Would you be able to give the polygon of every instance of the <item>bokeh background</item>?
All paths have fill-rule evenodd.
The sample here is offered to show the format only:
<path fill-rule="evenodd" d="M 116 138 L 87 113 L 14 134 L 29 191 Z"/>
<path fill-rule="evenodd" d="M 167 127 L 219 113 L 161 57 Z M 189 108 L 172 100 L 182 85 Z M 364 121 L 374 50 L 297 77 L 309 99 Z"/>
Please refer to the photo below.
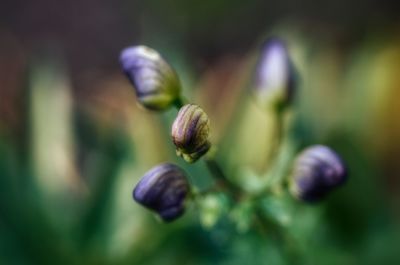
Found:
<path fill-rule="evenodd" d="M 400 195 L 400 19 L 396 1 L 369 0 L 359 1 L 295 1 L 227 0 L 177 1 L 35 0 L 0 0 L 0 264 L 312 264 L 400 264 L 400 213 L 399 209 Z M 250 218 L 244 205 L 238 214 L 222 214 L 213 227 L 209 227 L 201 211 L 192 205 L 184 217 L 172 224 L 162 224 L 150 213 L 133 202 L 131 192 L 141 175 L 157 163 L 167 161 L 179 164 L 190 173 L 192 181 L 201 188 L 210 184 L 210 177 L 201 161 L 190 167 L 176 157 L 169 136 L 169 126 L 177 110 L 159 114 L 138 107 L 133 90 L 120 70 L 118 59 L 120 50 L 128 45 L 145 44 L 160 51 L 177 70 L 183 84 L 185 97 L 202 106 L 211 118 L 213 142 L 220 145 L 218 159 L 233 178 L 250 187 L 261 177 L 256 173 L 263 169 L 272 127 L 270 116 L 252 101 L 250 94 L 254 60 L 261 42 L 271 34 L 286 39 L 299 75 L 299 89 L 292 111 L 291 133 L 300 146 L 319 143 L 327 144 L 339 152 L 347 162 L 350 172 L 349 182 L 319 205 L 307 206 L 293 200 L 270 200 L 265 208 L 272 222 L 264 231 L 245 222 Z"/>

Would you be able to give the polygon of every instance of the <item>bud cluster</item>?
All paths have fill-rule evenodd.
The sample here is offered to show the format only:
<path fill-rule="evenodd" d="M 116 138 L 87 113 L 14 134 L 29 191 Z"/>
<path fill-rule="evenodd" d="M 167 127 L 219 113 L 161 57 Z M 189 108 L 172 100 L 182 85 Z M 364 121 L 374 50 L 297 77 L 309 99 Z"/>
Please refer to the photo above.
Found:
<path fill-rule="evenodd" d="M 165 110 L 174 105 L 179 109 L 171 128 L 172 140 L 176 148 L 176 154 L 187 162 L 192 163 L 198 160 L 210 150 L 211 144 L 209 140 L 210 130 L 210 121 L 205 111 L 196 104 L 184 104 L 180 94 L 181 87 L 178 76 L 172 67 L 161 56 L 156 50 L 143 46 L 128 47 L 121 52 L 120 60 L 123 70 L 133 86 L 138 100 L 143 107 L 152 110 Z M 270 38 L 262 47 L 255 73 L 255 80 L 253 92 L 257 100 L 268 110 L 273 111 L 280 120 L 285 109 L 293 101 L 293 97 L 296 87 L 294 66 L 290 58 L 288 48 L 282 39 Z M 346 167 L 338 154 L 326 146 L 316 145 L 302 151 L 294 162 L 292 174 L 289 178 L 290 185 L 289 190 L 294 197 L 305 202 L 312 202 L 319 201 L 334 189 L 344 183 L 347 177 Z M 161 219 L 167 222 L 174 220 L 184 214 L 186 201 L 193 194 L 185 172 L 179 167 L 170 163 L 165 163 L 154 167 L 145 174 L 133 190 L 133 197 L 135 201 L 159 215 Z M 226 178 L 216 161 L 207 157 L 206 164 L 215 178 L 217 183 L 222 183 L 232 196 L 233 200 L 240 198 L 244 190 Z M 286 130 L 276 130 L 281 133 Z M 278 134 L 278 139 L 283 138 Z"/>

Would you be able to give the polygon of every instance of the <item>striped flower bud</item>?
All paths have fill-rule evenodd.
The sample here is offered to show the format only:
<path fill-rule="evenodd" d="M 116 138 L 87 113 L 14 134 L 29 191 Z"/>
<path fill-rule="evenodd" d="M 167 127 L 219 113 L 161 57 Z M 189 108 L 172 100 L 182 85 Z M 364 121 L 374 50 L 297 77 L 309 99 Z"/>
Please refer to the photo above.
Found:
<path fill-rule="evenodd" d="M 294 73 L 294 68 L 290 60 L 287 48 L 285 44 L 282 40 L 275 38 L 271 38 L 265 42 L 263 46 L 256 70 L 255 83 L 255 87 L 256 99 L 264 106 L 283 106 L 287 104 L 291 101 L 293 95 L 295 82 Z"/>
<path fill-rule="evenodd" d="M 169 163 L 165 163 L 154 167 L 144 175 L 133 191 L 133 197 L 135 201 L 153 211 L 157 213 L 161 218 L 163 220 L 167 222 L 172 221 L 179 217 L 184 213 L 185 207 L 185 199 L 189 193 L 190 187 L 185 172 L 177 166 Z"/>
<path fill-rule="evenodd" d="M 176 118 L 172 126 L 172 138 L 176 148 L 177 155 L 180 156 L 190 163 L 194 162 L 207 152 L 212 144 L 208 141 L 210 126 L 210 122 L 207 115 L 199 106 L 192 104 L 187 104 L 180 109 Z"/>
<path fill-rule="evenodd" d="M 316 145 L 306 149 L 300 153 L 295 162 L 291 181 L 290 190 L 293 195 L 299 199 L 308 202 L 313 202 L 318 201 L 327 195 L 331 190 L 344 183 L 347 177 L 346 167 L 345 166 L 339 155 L 329 148 L 321 145 Z"/>
<path fill-rule="evenodd" d="M 132 47 L 128 47 L 121 52 L 120 61 L 122 68 L 128 78 L 134 87 L 138 100 L 146 108 L 153 110 L 164 110 L 171 106 L 179 96 L 180 90 L 180 83 L 177 75 L 173 68 L 164 60 L 158 52 L 145 46 L 136 46 Z"/>

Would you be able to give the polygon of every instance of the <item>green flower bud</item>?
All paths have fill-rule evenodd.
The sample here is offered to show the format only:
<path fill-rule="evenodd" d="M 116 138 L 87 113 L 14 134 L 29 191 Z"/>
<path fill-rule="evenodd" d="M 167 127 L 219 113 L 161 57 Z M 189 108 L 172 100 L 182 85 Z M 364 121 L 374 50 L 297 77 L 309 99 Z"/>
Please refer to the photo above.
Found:
<path fill-rule="evenodd" d="M 180 91 L 180 83 L 177 75 L 173 68 L 164 60 L 158 52 L 145 46 L 136 46 L 132 47 L 128 47 L 121 52 L 120 59 L 122 68 L 126 75 L 133 85 L 139 102 L 145 107 L 152 110 L 164 110 L 168 108 L 178 99 Z"/>
<path fill-rule="evenodd" d="M 172 130 L 171 135 L 176 148 L 177 155 L 180 156 L 189 163 L 193 163 L 208 151 L 211 145 L 208 140 L 210 128 L 210 122 L 207 115 L 199 106 L 192 104 L 187 104 L 180 109 L 176 118 L 172 126 Z"/>

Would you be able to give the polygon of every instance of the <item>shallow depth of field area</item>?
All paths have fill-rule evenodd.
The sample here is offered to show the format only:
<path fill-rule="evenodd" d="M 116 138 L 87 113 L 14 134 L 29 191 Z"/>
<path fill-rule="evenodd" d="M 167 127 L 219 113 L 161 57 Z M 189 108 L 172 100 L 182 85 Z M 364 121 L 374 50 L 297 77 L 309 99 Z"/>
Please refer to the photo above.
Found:
<path fill-rule="evenodd" d="M 63 264 L 68 265 L 156 265 L 264 265 L 302 264 L 307 265 L 400 265 L 400 22 L 395 5 L 388 1 L 323 1 L 209 1 L 127 1 L 100 1 L 0 0 L 0 264 L 9 265 Z M 170 178 L 163 167 L 151 173 L 165 181 L 158 186 L 149 181 L 138 184 L 151 168 L 167 162 L 177 166 L 172 168 L 178 179 Z M 149 61 L 132 66 L 136 58 L 120 59 L 125 48 L 139 45 L 150 47 L 152 51 L 139 49 L 139 55 Z M 277 39 L 279 45 L 277 61 L 265 59 L 266 44 Z M 304 158 L 302 151 L 315 146 L 326 146 L 335 153 L 320 149 Z M 271 83 L 280 90 L 270 96 Z M 174 90 L 179 79 L 180 95 Z M 138 77 L 145 81 L 143 92 Z M 196 105 L 181 111 L 187 103 Z M 331 179 L 321 181 L 327 173 Z M 183 193 L 176 193 L 178 185 Z"/>

